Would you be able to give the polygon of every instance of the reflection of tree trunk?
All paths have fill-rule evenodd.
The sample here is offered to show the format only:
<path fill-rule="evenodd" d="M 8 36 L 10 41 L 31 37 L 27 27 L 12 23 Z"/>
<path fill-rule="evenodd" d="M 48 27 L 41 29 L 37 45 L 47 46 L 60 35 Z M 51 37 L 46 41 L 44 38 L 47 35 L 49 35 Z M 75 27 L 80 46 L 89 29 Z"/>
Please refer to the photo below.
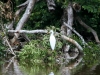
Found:
<path fill-rule="evenodd" d="M 2 71 L 4 75 L 25 75 L 23 74 L 22 74 L 21 70 L 19 68 L 17 60 L 16 61 L 15 57 L 11 57 L 13 58 L 9 59 L 9 62 L 5 62 L 5 65 L 4 63 Z"/>
<path fill-rule="evenodd" d="M 77 67 L 82 60 L 83 54 L 79 54 L 76 59 L 77 59 L 77 60 L 73 62 L 68 65 L 66 66 L 68 67 L 63 67 L 61 70 L 61 75 L 71 75 L 71 70 L 75 68 L 76 68 L 76 65 Z"/>
<path fill-rule="evenodd" d="M 14 72 L 15 75 L 23 75 L 20 69 L 19 68 L 17 60 L 14 60 L 13 64 Z"/>

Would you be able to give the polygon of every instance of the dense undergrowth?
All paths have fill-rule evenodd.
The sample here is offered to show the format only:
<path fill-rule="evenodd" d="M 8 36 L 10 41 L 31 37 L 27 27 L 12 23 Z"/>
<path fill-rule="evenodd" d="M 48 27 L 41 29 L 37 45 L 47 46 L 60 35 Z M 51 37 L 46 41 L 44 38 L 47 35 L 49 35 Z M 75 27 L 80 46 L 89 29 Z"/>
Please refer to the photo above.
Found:
<path fill-rule="evenodd" d="M 36 39 L 31 41 L 30 43 L 24 46 L 22 50 L 19 54 L 20 61 L 25 65 L 26 63 L 33 64 L 33 66 L 35 62 L 35 64 L 48 63 L 56 63 L 56 61 L 54 60 L 58 59 L 56 58 L 60 56 L 61 52 L 62 45 L 65 43 L 63 42 L 59 39 L 57 39 L 57 42 L 56 47 L 54 51 L 51 50 L 49 42 L 49 36 L 47 33 L 46 35 L 42 35 L 42 37 L 38 37 L 37 41 Z M 100 58 L 100 49 L 99 45 L 96 45 L 96 44 L 92 42 L 88 42 L 88 45 L 92 48 L 90 48 L 87 46 L 83 46 L 84 50 L 83 51 L 84 55 L 83 57 L 84 65 L 88 65 L 86 66 L 90 67 L 95 64 L 99 62 Z M 74 35 L 73 39 L 74 38 L 75 39 L 82 45 L 81 41 Z"/>
<path fill-rule="evenodd" d="M 61 49 L 62 45 L 62 43 L 58 38 L 57 40 L 56 47 L 54 51 L 52 51 L 50 46 L 49 39 L 49 35 L 48 34 L 46 35 L 42 35 L 39 39 L 35 40 L 32 40 L 29 44 L 25 45 L 21 52 L 20 51 L 19 56 L 21 61 L 30 62 L 34 64 L 35 63 L 44 63 L 51 62 L 55 62 L 56 57 L 57 57 L 59 52 L 57 52 Z"/>

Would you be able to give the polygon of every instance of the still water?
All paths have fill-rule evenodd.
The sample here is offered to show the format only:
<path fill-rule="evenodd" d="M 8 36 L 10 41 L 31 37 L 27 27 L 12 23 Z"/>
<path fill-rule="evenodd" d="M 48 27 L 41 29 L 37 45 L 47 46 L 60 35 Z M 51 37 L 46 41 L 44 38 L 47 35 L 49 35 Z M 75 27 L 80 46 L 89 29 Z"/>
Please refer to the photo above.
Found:
<path fill-rule="evenodd" d="M 58 63 L 54 64 L 55 63 L 50 63 L 49 65 L 43 64 L 36 64 L 32 65 L 28 64 L 31 62 L 27 63 L 21 62 L 21 63 L 27 64 L 25 65 L 20 64 L 18 60 L 17 61 L 16 57 L 12 57 L 3 61 L 0 61 L 0 75 L 100 75 L 100 64 L 96 63 L 89 67 L 85 63 L 82 56 L 80 55 L 77 56 L 77 53 L 74 57 L 69 57 L 69 56 L 67 53 L 66 56 L 67 57 L 69 58 L 65 58 L 67 59 L 72 59 L 70 60 L 74 59 L 75 56 L 77 57 L 77 58 L 69 63 L 69 62 L 70 61 L 66 60 L 67 61 L 65 62 L 69 64 L 62 63 Z M 89 59 L 88 61 L 90 61 Z"/>

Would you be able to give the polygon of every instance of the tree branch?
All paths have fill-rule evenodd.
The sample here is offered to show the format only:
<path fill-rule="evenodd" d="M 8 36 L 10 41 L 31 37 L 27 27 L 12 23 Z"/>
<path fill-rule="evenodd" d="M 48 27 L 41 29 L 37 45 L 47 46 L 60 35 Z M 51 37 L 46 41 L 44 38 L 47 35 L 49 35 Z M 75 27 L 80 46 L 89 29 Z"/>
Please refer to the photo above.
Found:
<path fill-rule="evenodd" d="M 80 37 L 80 38 L 82 41 L 82 43 L 87 45 L 87 43 L 86 43 L 81 35 L 69 25 L 68 24 L 64 22 L 64 26 L 65 25 L 71 30 L 79 37 Z"/>
<path fill-rule="evenodd" d="M 81 53 L 83 50 L 83 48 L 74 40 L 64 35 L 61 35 L 62 38 L 70 42 L 76 46 L 80 51 Z"/>
<path fill-rule="evenodd" d="M 34 33 L 32 34 L 37 33 L 47 33 L 49 31 L 45 30 L 8 30 L 8 32 L 17 33 L 31 33 L 29 34 Z"/>
<path fill-rule="evenodd" d="M 90 30 L 94 36 L 95 40 L 99 45 L 100 43 L 100 41 L 97 34 L 95 30 L 94 30 L 83 22 L 79 16 L 76 16 L 77 21 L 85 28 L 88 30 Z"/>
<path fill-rule="evenodd" d="M 17 6 L 19 8 L 25 6 L 29 3 L 29 0 L 27 0 L 27 1 Z"/>
<path fill-rule="evenodd" d="M 16 30 L 21 30 L 21 29 L 29 17 L 33 8 L 36 1 L 37 0 L 29 0 L 29 3 L 27 7 L 25 12 L 20 20 L 17 25 Z M 19 36 L 19 33 L 15 33 L 15 35 L 13 39 L 11 40 L 13 44 Z"/>

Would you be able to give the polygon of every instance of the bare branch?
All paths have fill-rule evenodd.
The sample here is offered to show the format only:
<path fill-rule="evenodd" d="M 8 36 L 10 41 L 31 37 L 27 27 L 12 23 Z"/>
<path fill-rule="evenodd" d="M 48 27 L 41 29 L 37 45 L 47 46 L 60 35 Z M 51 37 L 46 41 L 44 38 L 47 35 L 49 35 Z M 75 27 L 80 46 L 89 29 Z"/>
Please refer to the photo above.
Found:
<path fill-rule="evenodd" d="M 27 7 L 25 12 L 20 20 L 17 25 L 16 30 L 21 30 L 21 29 L 29 17 L 33 8 L 35 4 L 36 0 L 29 0 L 29 3 Z M 19 33 L 15 33 L 15 35 L 13 39 L 11 41 L 13 44 L 19 36 Z"/>
<path fill-rule="evenodd" d="M 47 33 L 49 31 L 45 30 L 8 30 L 8 32 L 17 33 L 31 33 L 29 34 L 34 33 L 32 34 L 37 33 Z"/>
<path fill-rule="evenodd" d="M 76 46 L 80 51 L 81 53 L 83 50 L 83 48 L 74 40 L 64 35 L 61 35 L 62 38 L 70 42 Z"/>
<path fill-rule="evenodd" d="M 9 61 L 9 63 L 7 65 L 4 73 L 6 73 L 13 62 L 15 57 L 14 55 Z"/>
<path fill-rule="evenodd" d="M 79 16 L 76 16 L 76 18 L 81 25 L 88 30 L 90 30 L 94 36 L 95 39 L 98 44 L 100 44 L 100 41 L 97 34 L 95 30 L 94 30 L 83 22 Z"/>
<path fill-rule="evenodd" d="M 64 22 L 64 26 L 65 25 L 71 30 L 79 37 L 80 37 L 80 38 L 82 41 L 82 43 L 87 45 L 87 44 L 84 40 L 82 36 L 74 29 L 69 25 L 68 24 Z"/>
<path fill-rule="evenodd" d="M 17 7 L 19 8 L 25 6 L 29 3 L 29 0 L 28 0 L 22 4 L 18 5 Z"/>
<path fill-rule="evenodd" d="M 82 59 L 83 55 L 84 54 L 79 54 L 76 59 L 76 61 L 72 63 L 72 64 L 68 66 L 71 70 L 72 69 L 79 65 L 79 63 L 82 61 L 83 57 Z"/>

